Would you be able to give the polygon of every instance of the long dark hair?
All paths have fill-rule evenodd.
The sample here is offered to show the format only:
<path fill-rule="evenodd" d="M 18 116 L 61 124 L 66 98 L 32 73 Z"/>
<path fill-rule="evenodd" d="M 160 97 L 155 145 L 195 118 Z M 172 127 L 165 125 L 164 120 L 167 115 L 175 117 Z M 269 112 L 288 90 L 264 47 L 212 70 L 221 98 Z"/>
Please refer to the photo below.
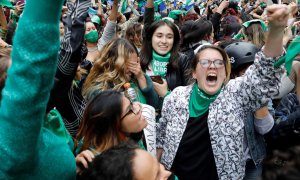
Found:
<path fill-rule="evenodd" d="M 183 29 L 182 33 L 181 31 L 182 38 L 181 47 L 185 47 L 191 44 L 198 42 L 202 40 L 207 40 L 208 36 L 209 38 L 213 30 L 213 26 L 211 22 L 211 21 L 203 19 L 199 19 L 196 21 L 191 21 L 193 22 L 188 21 L 184 23 L 182 27 Z M 185 26 L 188 26 L 186 29 Z"/>
<path fill-rule="evenodd" d="M 114 90 L 107 90 L 101 92 L 92 99 L 88 104 L 85 110 L 81 124 L 79 128 L 78 133 L 76 138 L 78 141 L 83 139 L 83 143 L 80 152 L 89 148 L 89 147 L 93 147 L 99 150 L 103 151 L 112 147 L 124 141 L 125 139 L 120 129 L 120 119 L 122 112 L 122 96 L 121 92 Z"/>
<path fill-rule="evenodd" d="M 167 69 L 176 69 L 178 66 L 178 59 L 179 57 L 178 50 L 179 52 L 180 35 L 178 27 L 173 23 L 167 20 L 162 20 L 154 22 L 150 25 L 150 26 L 146 31 L 145 36 L 143 41 L 143 45 L 140 53 L 141 63 L 142 70 L 145 71 L 149 69 L 149 65 L 153 58 L 152 55 L 153 48 L 152 45 L 152 37 L 157 28 L 161 27 L 162 26 L 167 26 L 172 29 L 172 30 L 174 34 L 174 40 L 172 49 L 170 51 L 171 55 L 169 63 L 167 67 Z"/>

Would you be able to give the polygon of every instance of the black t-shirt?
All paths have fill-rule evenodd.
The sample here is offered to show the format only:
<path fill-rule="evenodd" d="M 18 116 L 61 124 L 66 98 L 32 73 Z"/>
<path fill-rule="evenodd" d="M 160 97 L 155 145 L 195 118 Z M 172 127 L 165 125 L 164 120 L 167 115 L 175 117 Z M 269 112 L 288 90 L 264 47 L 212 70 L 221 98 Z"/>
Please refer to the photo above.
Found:
<path fill-rule="evenodd" d="M 208 112 L 200 117 L 194 118 L 190 118 L 188 121 L 187 126 L 180 143 L 177 152 L 171 169 L 177 177 L 181 180 L 201 180 L 199 179 L 208 180 L 213 180 L 218 179 L 216 168 L 211 145 L 209 132 L 207 122 Z"/>

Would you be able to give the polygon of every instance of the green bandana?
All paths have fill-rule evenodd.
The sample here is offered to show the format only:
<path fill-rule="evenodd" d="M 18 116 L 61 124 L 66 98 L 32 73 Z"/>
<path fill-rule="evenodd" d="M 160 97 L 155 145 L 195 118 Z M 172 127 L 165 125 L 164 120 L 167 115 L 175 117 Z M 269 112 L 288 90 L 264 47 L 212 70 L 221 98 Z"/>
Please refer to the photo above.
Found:
<path fill-rule="evenodd" d="M 155 75 L 159 75 L 164 78 L 166 75 L 167 69 L 167 65 L 169 62 L 169 58 L 170 60 L 171 53 L 168 53 L 164 56 L 162 56 L 158 54 L 154 51 L 152 53 L 153 59 L 151 63 L 152 65 L 152 70 L 154 74 Z"/>
<path fill-rule="evenodd" d="M 263 21 L 259 19 L 255 19 L 248 21 L 244 23 L 243 24 L 244 27 L 247 28 L 252 24 L 255 23 L 260 23 L 261 26 L 264 32 L 265 31 L 266 32 L 267 31 L 267 27 L 264 21 Z"/>
<path fill-rule="evenodd" d="M 188 13 L 186 11 L 180 10 L 173 10 L 169 12 L 168 17 L 169 17 L 175 20 L 179 19 L 179 15 L 185 15 Z"/>
<path fill-rule="evenodd" d="M 276 62 L 275 61 L 274 67 L 277 68 L 284 63 L 285 63 L 285 67 L 287 71 L 287 75 L 289 75 L 291 71 L 292 67 L 292 64 L 294 59 L 300 52 L 300 36 L 298 36 L 292 41 L 287 50 L 286 55 L 282 57 Z"/>
<path fill-rule="evenodd" d="M 101 24 L 101 20 L 98 15 L 93 15 L 95 16 L 92 16 L 91 20 L 93 23 L 97 23 L 99 26 Z"/>
<path fill-rule="evenodd" d="M 209 95 L 200 89 L 199 90 L 198 86 L 196 82 L 193 87 L 192 92 L 190 99 L 189 104 L 190 117 L 198 117 L 202 115 L 208 111 L 210 105 L 217 97 L 220 93 L 222 88 L 214 95 Z"/>
<path fill-rule="evenodd" d="M 99 36 L 97 31 L 95 30 L 90 31 L 87 35 L 86 33 L 85 37 L 86 41 L 92 43 L 96 43 L 98 40 L 98 36 Z"/>

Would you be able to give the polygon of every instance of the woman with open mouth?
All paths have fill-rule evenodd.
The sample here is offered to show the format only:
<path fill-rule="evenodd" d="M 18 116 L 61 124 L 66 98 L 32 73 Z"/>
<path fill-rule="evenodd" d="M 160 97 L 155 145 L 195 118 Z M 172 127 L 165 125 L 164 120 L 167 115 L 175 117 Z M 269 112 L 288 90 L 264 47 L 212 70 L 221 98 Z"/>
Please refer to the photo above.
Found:
<path fill-rule="evenodd" d="M 173 90 L 170 95 L 165 98 L 157 131 L 157 154 L 160 161 L 166 168 L 171 170 L 180 180 L 207 179 L 243 179 L 245 172 L 246 159 L 244 156 L 244 122 L 246 119 L 247 112 L 253 112 L 261 107 L 265 106 L 268 98 L 279 93 L 279 85 L 282 68 L 274 68 L 274 63 L 280 58 L 283 53 L 283 46 L 282 44 L 283 32 L 287 22 L 289 11 L 286 5 L 273 5 L 267 8 L 267 11 L 270 28 L 265 46 L 256 55 L 254 63 L 249 68 L 242 77 L 235 79 L 229 81 L 230 73 L 230 62 L 228 57 L 224 50 L 218 47 L 211 45 L 205 45 L 200 48 L 195 56 L 191 65 L 191 74 L 195 82 L 188 86 L 179 87 Z"/>

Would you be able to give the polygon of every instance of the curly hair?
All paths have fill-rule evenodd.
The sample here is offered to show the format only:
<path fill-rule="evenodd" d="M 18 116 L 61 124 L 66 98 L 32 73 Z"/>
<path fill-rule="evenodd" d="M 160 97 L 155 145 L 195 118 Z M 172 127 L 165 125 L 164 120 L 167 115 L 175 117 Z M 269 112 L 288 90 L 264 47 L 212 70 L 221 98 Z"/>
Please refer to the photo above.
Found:
<path fill-rule="evenodd" d="M 121 38 L 116 38 L 110 42 L 105 45 L 102 49 L 99 57 L 95 62 L 84 84 L 83 89 L 83 95 L 87 101 L 90 99 L 98 92 L 104 90 L 110 89 L 114 89 L 119 90 L 124 84 L 130 80 L 126 75 L 126 64 L 131 54 L 138 54 L 137 50 L 128 40 Z"/>
<path fill-rule="evenodd" d="M 128 40 L 138 48 L 141 48 L 142 46 L 142 24 L 140 23 L 133 23 L 129 25 L 126 30 L 125 35 L 125 39 L 127 39 Z"/>

